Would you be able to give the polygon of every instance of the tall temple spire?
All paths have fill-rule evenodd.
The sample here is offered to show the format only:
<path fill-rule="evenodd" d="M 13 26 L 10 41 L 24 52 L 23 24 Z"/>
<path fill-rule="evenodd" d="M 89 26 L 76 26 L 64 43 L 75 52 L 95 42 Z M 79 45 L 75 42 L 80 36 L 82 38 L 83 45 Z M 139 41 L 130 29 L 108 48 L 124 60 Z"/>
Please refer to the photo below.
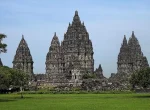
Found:
<path fill-rule="evenodd" d="M 139 42 L 134 33 L 134 31 L 132 31 L 132 34 L 130 38 L 129 39 L 128 45 L 131 46 L 140 47 Z"/>
<path fill-rule="evenodd" d="M 146 58 L 147 57 L 144 57 L 142 52 L 141 49 L 140 45 L 137 38 L 135 37 L 134 32 L 133 30 L 132 33 L 132 34 L 130 38 L 129 37 L 128 45 L 127 42 L 126 37 L 124 37 L 123 43 L 120 49 L 120 52 L 118 56 L 118 63 L 117 61 L 118 65 L 118 73 L 123 73 L 130 74 L 137 70 L 141 69 L 142 68 L 148 67 L 148 62 Z"/>
<path fill-rule="evenodd" d="M 31 80 L 33 76 L 33 62 L 34 64 L 32 57 L 28 46 L 26 41 L 25 40 L 23 36 L 22 37 L 22 38 L 20 42 L 16 51 L 16 53 L 14 57 L 13 64 L 13 68 L 22 70 L 26 73 L 29 74 Z"/>
<path fill-rule="evenodd" d="M 56 32 L 55 32 L 51 42 L 51 45 L 55 45 L 60 46 L 60 43 L 58 38 L 56 34 Z"/>
<path fill-rule="evenodd" d="M 139 45 L 139 43 L 136 37 L 135 36 L 134 31 L 132 31 L 132 34 L 130 38 L 129 39 L 128 44 L 129 46 L 134 45 Z"/>
<path fill-rule="evenodd" d="M 60 56 L 60 43 L 58 38 L 56 34 L 56 32 L 55 32 L 51 42 L 51 44 L 49 48 L 49 50 L 46 57 L 46 63 L 45 61 L 46 67 L 46 71 L 47 79 L 51 82 L 56 83 L 54 82 L 59 82 L 60 77 L 61 77 L 59 73 L 60 73 L 61 69 L 60 68 L 61 64 L 60 59 L 61 61 Z"/>
<path fill-rule="evenodd" d="M 69 25 L 67 31 L 64 35 L 64 39 L 61 43 L 61 47 L 58 38 L 56 34 L 54 34 L 54 38 L 53 36 L 50 47 L 46 57 L 46 63 L 45 61 L 46 67 L 46 74 L 49 81 L 53 83 L 61 83 L 62 79 L 74 85 L 81 84 L 81 80 L 83 79 L 83 75 L 88 74 L 93 74 L 94 72 L 94 67 L 93 50 L 92 43 L 89 38 L 89 35 L 85 28 L 84 23 L 82 25 L 79 16 L 77 11 L 76 10 L 73 19 L 72 24 L 69 23 Z"/>
<path fill-rule="evenodd" d="M 93 50 L 92 43 L 89 38 L 89 35 L 84 24 L 85 23 L 81 23 L 80 18 L 78 12 L 79 11 L 75 11 L 75 12 L 72 23 L 68 28 L 66 34 L 64 34 L 64 38 L 63 42 L 61 46 L 62 57 L 63 69 L 63 73 L 67 75 L 68 76 L 72 75 L 72 77 L 73 79 L 75 78 L 74 75 L 81 76 L 79 77 L 75 77 L 77 78 L 76 80 L 81 80 L 83 75 L 86 74 L 93 74 L 94 72 L 94 67 Z M 73 68 L 70 67 L 71 64 L 73 64 Z"/>
<path fill-rule="evenodd" d="M 19 49 L 20 46 L 24 46 L 24 47 L 28 48 L 28 45 L 25 39 L 24 40 L 24 35 L 22 35 L 22 38 L 17 49 Z"/>
<path fill-rule="evenodd" d="M 96 72 L 94 72 L 97 78 L 101 79 L 105 78 L 103 75 L 103 70 L 101 66 L 101 64 L 99 64 L 99 67 L 94 71 Z"/>
<path fill-rule="evenodd" d="M 122 45 L 127 45 L 127 41 L 126 36 L 125 34 L 124 37 Z"/>
<path fill-rule="evenodd" d="M 125 53 L 124 52 L 128 51 L 128 46 L 126 36 L 124 35 L 123 41 L 121 45 L 120 51 L 120 55 L 118 56 L 122 55 L 121 56 Z"/>
<path fill-rule="evenodd" d="M 100 63 L 98 69 L 101 71 L 103 71 L 101 65 Z"/>

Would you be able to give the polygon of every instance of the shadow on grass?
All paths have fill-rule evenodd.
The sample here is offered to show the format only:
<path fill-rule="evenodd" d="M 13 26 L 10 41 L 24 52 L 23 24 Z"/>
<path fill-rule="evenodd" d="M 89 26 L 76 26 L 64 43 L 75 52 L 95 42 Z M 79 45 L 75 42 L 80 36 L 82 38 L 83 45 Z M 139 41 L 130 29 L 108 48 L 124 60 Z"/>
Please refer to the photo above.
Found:
<path fill-rule="evenodd" d="M 19 97 L 12 97 L 8 99 L 0 99 L 0 102 L 8 102 L 21 100 L 28 99 L 32 99 L 34 97 L 24 97 L 22 98 L 18 96 Z"/>
<path fill-rule="evenodd" d="M 17 100 L 22 99 L 33 99 L 33 97 L 29 97 L 23 96 L 23 98 L 20 97 L 22 96 L 18 96 L 13 98 L 14 99 L 19 99 Z"/>
<path fill-rule="evenodd" d="M 144 96 L 132 96 L 135 98 L 150 98 L 150 95 L 146 95 Z"/>
<path fill-rule="evenodd" d="M 9 99 L 0 99 L 0 102 L 8 102 L 15 101 L 17 100 Z"/>

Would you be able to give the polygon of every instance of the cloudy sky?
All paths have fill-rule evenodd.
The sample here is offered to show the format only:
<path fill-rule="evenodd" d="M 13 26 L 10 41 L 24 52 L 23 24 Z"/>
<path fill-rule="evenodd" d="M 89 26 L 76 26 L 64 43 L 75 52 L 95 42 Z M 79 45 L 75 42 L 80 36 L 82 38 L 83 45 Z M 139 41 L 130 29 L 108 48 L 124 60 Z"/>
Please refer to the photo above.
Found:
<path fill-rule="evenodd" d="M 12 62 L 18 45 L 21 39 L 22 34 L 23 34 L 27 42 L 31 52 L 34 62 L 34 73 L 45 73 L 45 65 L 46 55 L 48 51 L 54 32 L 56 32 L 61 42 L 63 40 L 63 36 L 67 29 L 69 22 L 72 22 L 75 10 L 79 10 L 78 11 L 81 21 L 85 21 L 84 22 L 89 33 L 91 39 L 93 43 L 95 64 L 95 68 L 100 64 L 102 65 L 104 72 L 105 77 L 109 77 L 111 73 L 117 72 L 117 58 L 124 34 L 129 38 L 133 30 L 141 45 L 142 49 L 145 56 L 147 56 L 149 63 L 150 61 L 150 0 L 0 0 L 0 33 L 4 33 L 8 36 L 3 42 L 8 43 L 8 52 L 5 54 L 1 54 L 0 56 L 4 65 L 12 67 Z"/>

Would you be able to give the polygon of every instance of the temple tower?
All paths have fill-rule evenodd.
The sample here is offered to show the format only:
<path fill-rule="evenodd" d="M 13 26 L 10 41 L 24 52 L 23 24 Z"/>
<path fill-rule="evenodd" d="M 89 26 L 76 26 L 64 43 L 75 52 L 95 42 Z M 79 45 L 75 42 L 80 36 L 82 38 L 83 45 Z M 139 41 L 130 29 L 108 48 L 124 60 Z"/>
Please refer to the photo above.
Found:
<path fill-rule="evenodd" d="M 94 72 L 97 78 L 102 79 L 104 78 L 103 73 L 103 68 L 102 70 L 101 63 L 98 68 L 96 68 L 95 72 Z"/>
<path fill-rule="evenodd" d="M 16 53 L 14 57 L 13 64 L 13 68 L 22 70 L 30 76 L 30 80 L 32 80 L 33 76 L 33 63 L 34 63 L 31 55 L 30 50 L 28 46 L 26 41 L 25 40 L 23 35 L 22 34 L 22 38 L 16 51 Z"/>
<path fill-rule="evenodd" d="M 61 76 L 62 78 L 62 67 L 61 63 L 62 63 L 60 51 L 60 43 L 58 37 L 56 35 L 56 33 L 55 33 L 53 38 L 51 42 L 51 44 L 49 48 L 49 50 L 46 57 L 46 64 L 45 62 L 46 66 L 46 74 L 49 81 L 53 83 L 59 83 L 60 81 Z"/>
<path fill-rule="evenodd" d="M 122 44 L 122 45 L 120 49 L 120 52 L 118 56 L 118 63 L 117 61 L 118 67 L 118 72 L 116 73 L 125 73 L 129 74 L 135 72 L 133 71 L 139 70 L 143 68 L 149 67 L 149 65 L 146 57 L 144 55 L 143 57 L 143 52 L 141 51 L 141 47 L 138 40 L 135 36 L 134 32 L 132 32 L 132 34 L 130 38 L 129 39 L 128 44 L 125 36 Z"/>
<path fill-rule="evenodd" d="M 121 46 L 119 55 L 118 56 L 118 64 L 117 62 L 118 66 L 118 73 L 129 73 L 130 71 L 129 72 L 130 68 L 129 70 L 130 64 L 129 63 L 130 59 L 128 58 L 130 58 L 129 53 L 129 48 L 127 42 L 126 36 L 124 34 L 124 37 L 123 42 Z M 132 63 L 131 66 L 132 68 Z"/>
<path fill-rule="evenodd" d="M 94 68 L 93 49 L 91 40 L 89 39 L 89 35 L 84 24 L 84 23 L 85 22 L 81 23 L 79 15 L 78 16 L 78 11 L 75 11 L 75 14 L 73 18 L 72 24 L 69 23 L 69 25 L 67 31 L 64 35 L 64 39 L 61 46 L 62 55 L 63 63 L 63 70 L 64 74 L 71 75 L 73 70 L 72 69 L 72 68 L 78 71 L 79 76 L 81 76 L 80 78 L 82 79 L 82 75 L 87 74 L 93 74 L 94 72 Z M 80 71 L 80 75 L 79 73 Z M 70 77 L 71 79 L 71 76 Z"/>

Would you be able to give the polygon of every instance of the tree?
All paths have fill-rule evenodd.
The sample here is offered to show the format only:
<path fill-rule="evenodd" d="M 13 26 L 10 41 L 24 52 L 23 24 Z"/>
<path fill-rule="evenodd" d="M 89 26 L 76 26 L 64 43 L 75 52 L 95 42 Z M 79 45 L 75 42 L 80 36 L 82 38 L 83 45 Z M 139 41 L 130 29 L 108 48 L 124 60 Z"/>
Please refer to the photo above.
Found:
<path fill-rule="evenodd" d="M 6 50 L 7 44 L 2 43 L 3 38 L 6 38 L 6 35 L 4 34 L 0 34 L 0 53 L 2 53 L 3 51 L 3 53 L 7 52 L 7 48 Z"/>
<path fill-rule="evenodd" d="M 11 74 L 12 78 L 11 76 L 12 79 L 11 84 L 14 86 L 12 87 L 20 88 L 21 96 L 22 99 L 23 97 L 23 96 L 22 92 L 25 85 L 28 85 L 28 80 L 29 76 L 27 74 L 20 70 L 15 69 L 16 70 L 12 69 L 14 70 L 11 70 L 12 76 Z"/>
<path fill-rule="evenodd" d="M 10 71 L 9 73 L 9 68 L 4 66 L 5 67 L 0 67 L 0 92 L 5 93 L 6 91 L 6 89 L 7 91 L 10 85 L 11 77 Z"/>
<path fill-rule="evenodd" d="M 24 86 L 28 84 L 28 75 L 20 70 L 14 69 L 4 66 L 2 67 L 0 67 L 0 92 L 7 91 L 10 87 L 13 88 L 20 88 L 21 92 L 23 87 L 24 89 Z"/>
<path fill-rule="evenodd" d="M 130 82 L 131 83 L 133 90 L 135 87 L 136 86 L 141 87 L 145 89 L 149 87 L 150 85 L 150 68 L 148 67 L 149 68 L 141 69 L 141 70 L 136 72 L 131 75 Z"/>

